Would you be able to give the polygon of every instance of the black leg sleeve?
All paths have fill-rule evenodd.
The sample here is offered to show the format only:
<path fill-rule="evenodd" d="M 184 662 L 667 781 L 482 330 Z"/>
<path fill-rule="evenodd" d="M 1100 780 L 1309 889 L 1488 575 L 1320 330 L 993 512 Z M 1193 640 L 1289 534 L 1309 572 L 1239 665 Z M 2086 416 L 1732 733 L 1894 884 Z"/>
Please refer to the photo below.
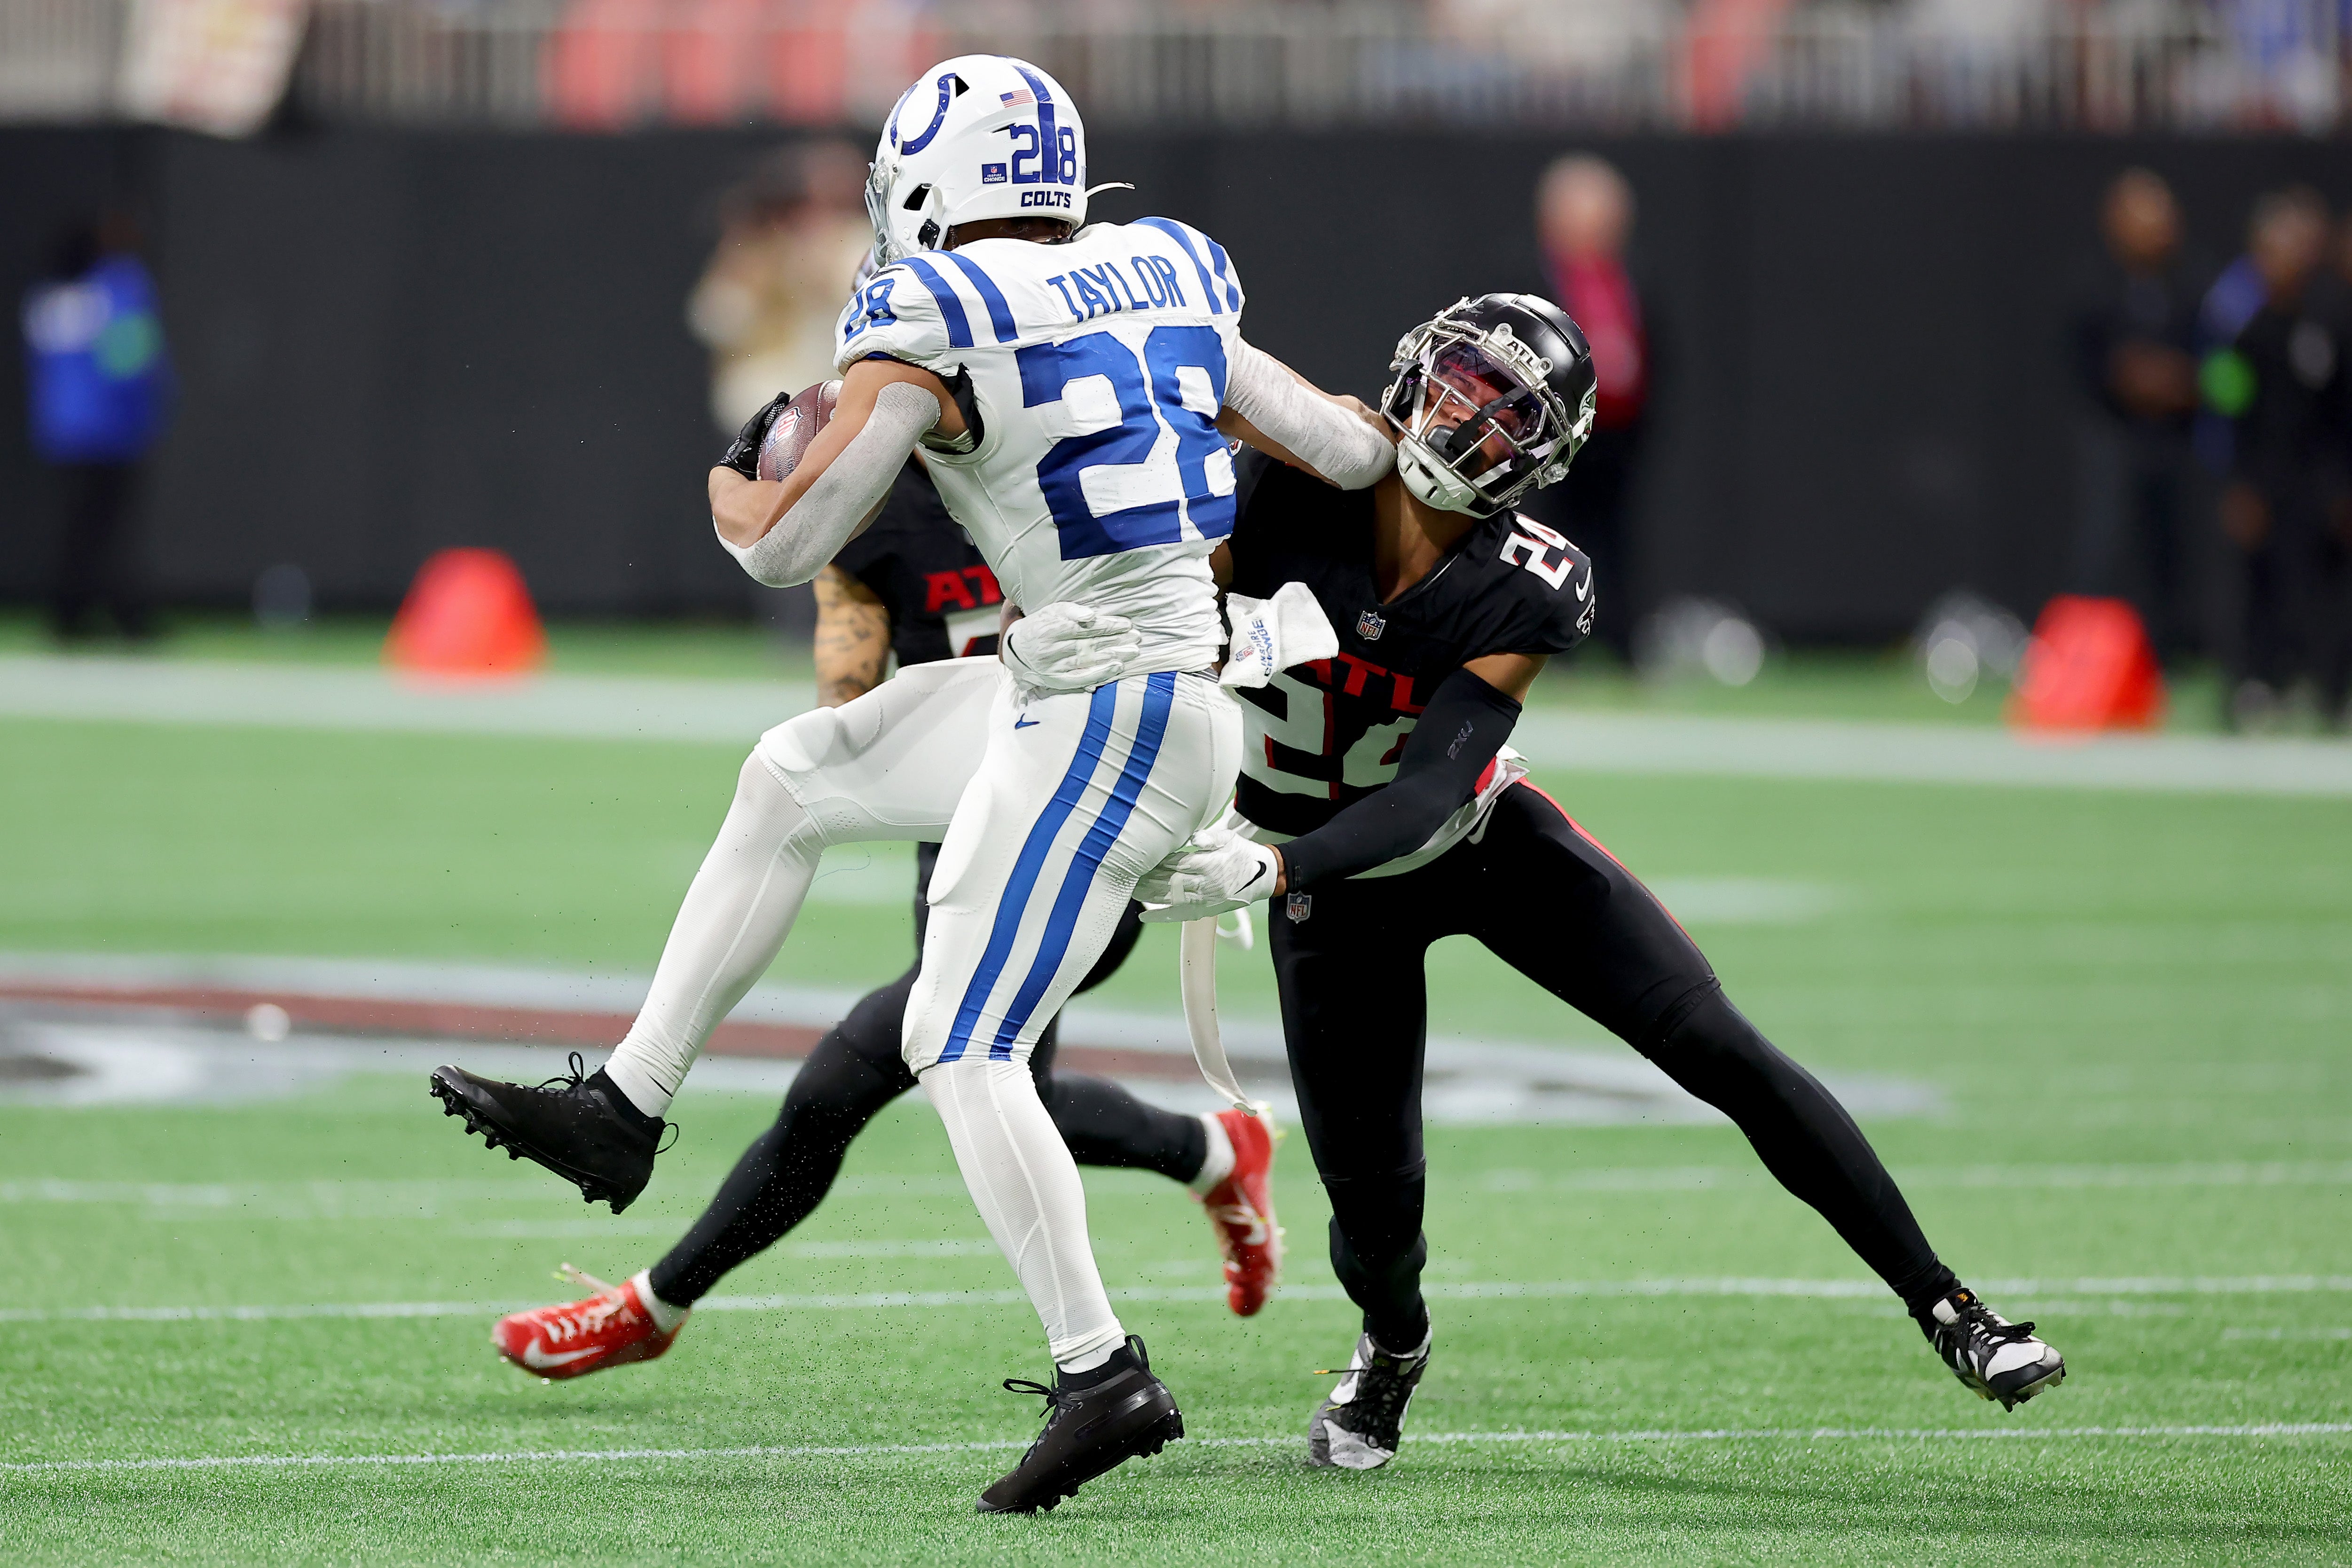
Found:
<path fill-rule="evenodd" d="M 1909 1303 L 1942 1294 L 1949 1280 L 1895 1184 L 1853 1120 L 1816 1079 L 1769 1042 L 1724 996 L 1709 964 L 1683 929 L 1636 879 L 1538 791 L 1519 784 L 1498 802 L 1478 852 L 1459 861 L 1453 898 L 1482 913 L 1475 935 L 1507 963 L 1633 1045 L 1689 1092 L 1729 1116 L 1784 1186 L 1822 1214 L 1862 1258 Z"/>
<path fill-rule="evenodd" d="M 1431 933 L 1422 913 L 1444 907 L 1414 897 L 1401 878 L 1383 881 L 1341 881 L 1318 888 L 1307 900 L 1305 920 L 1284 917 L 1272 922 L 1271 944 L 1301 1125 L 1333 1209 L 1329 1245 L 1335 1274 L 1363 1314 L 1363 1325 L 1386 1350 L 1409 1352 L 1427 1333 L 1428 1313 L 1419 1285 L 1427 1253 L 1422 1232 L 1425 1184 L 1421 1107 L 1426 1009 L 1423 962 Z"/>
<path fill-rule="evenodd" d="M 1383 1176 L 1324 1176 L 1323 1181 L 1333 1213 L 1329 1229 L 1330 1256 L 1336 1276 L 1351 1300 L 1364 1309 L 1363 1325 L 1381 1348 L 1396 1354 L 1411 1353 L 1429 1333 L 1430 1317 L 1419 1286 L 1428 1254 L 1422 1226 L 1425 1202 L 1425 1168 Z"/>
<path fill-rule="evenodd" d="M 1958 1287 L 1958 1281 L 1937 1259 L 1897 1186 L 1853 1119 L 1818 1079 L 1774 1046 L 1711 983 L 1667 1013 L 1655 1032 L 1636 1046 L 1687 1091 L 1726 1113 L 1741 1129 L 1769 1172 L 1793 1194 L 1816 1209 L 1858 1255 L 1916 1311 Z"/>
<path fill-rule="evenodd" d="M 829 1191 L 850 1142 L 892 1100 L 916 1085 L 900 1055 L 901 1025 L 917 973 L 913 972 L 866 996 L 822 1040 L 793 1079 L 776 1123 L 748 1149 L 712 1201 L 681 1241 L 649 1273 L 655 1293 L 675 1305 L 690 1305 L 711 1289 L 727 1272 L 768 1247 L 811 1214 Z"/>
<path fill-rule="evenodd" d="M 1207 1134 L 1199 1118 L 1166 1110 L 1148 1103 L 1110 1080 L 1060 1070 L 1041 1087 L 1041 1095 L 1056 1127 L 1079 1164 L 1150 1170 L 1181 1184 L 1199 1173 L 1207 1155 Z"/>
<path fill-rule="evenodd" d="M 1029 1060 L 1040 1098 L 1078 1164 L 1152 1170 L 1180 1183 L 1188 1183 L 1201 1169 L 1206 1159 L 1206 1132 L 1198 1118 L 1165 1110 L 1143 1100 L 1109 1080 L 1058 1070 L 1058 1016 L 1045 1027 Z"/>

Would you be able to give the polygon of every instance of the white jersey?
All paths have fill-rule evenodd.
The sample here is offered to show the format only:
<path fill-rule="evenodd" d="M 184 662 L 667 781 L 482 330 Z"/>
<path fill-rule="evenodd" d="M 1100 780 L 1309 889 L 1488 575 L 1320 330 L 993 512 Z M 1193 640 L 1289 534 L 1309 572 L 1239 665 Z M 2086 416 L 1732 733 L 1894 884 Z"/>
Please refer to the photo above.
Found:
<path fill-rule="evenodd" d="M 1237 342 L 1244 296 L 1226 252 L 1201 232 L 1170 219 L 1147 218 L 1129 225 L 1091 225 L 1064 245 L 1001 238 L 909 257 L 879 272 L 854 294 L 840 321 L 836 369 L 873 357 L 891 357 L 932 370 L 957 388 L 982 434 L 967 453 L 929 447 L 926 461 L 943 501 L 984 554 L 1010 599 L 1028 609 L 1071 600 L 1132 619 L 1145 642 L 1132 673 L 1201 668 L 1212 663 L 1223 639 L 1207 556 L 1234 528 L 1235 479 L 1227 441 L 1213 426 L 1225 393 L 1230 349 Z"/>

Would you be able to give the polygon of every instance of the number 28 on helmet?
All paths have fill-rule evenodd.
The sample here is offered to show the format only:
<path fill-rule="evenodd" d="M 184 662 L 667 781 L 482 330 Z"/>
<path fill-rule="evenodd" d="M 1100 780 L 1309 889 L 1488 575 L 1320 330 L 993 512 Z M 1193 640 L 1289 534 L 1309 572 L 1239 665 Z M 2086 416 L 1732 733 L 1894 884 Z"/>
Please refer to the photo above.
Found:
<path fill-rule="evenodd" d="M 1085 226 L 1087 205 L 1086 131 L 1076 105 L 1055 79 L 1029 61 L 1005 56 L 967 55 L 942 61 L 927 71 L 902 95 L 886 121 L 869 173 L 866 202 L 875 235 L 874 258 L 880 267 L 940 246 L 956 226 L 982 220 L 1036 217 L 1060 223 L 1071 233 Z"/>
<path fill-rule="evenodd" d="M 1591 430 L 1597 380 L 1583 331 L 1558 305 L 1533 294 L 1494 293 L 1458 301 L 1401 338 L 1390 365 L 1392 380 L 1382 395 L 1381 413 L 1401 434 L 1397 460 L 1400 478 L 1415 498 L 1437 509 L 1483 516 L 1503 510 L 1530 489 L 1558 481 Z"/>

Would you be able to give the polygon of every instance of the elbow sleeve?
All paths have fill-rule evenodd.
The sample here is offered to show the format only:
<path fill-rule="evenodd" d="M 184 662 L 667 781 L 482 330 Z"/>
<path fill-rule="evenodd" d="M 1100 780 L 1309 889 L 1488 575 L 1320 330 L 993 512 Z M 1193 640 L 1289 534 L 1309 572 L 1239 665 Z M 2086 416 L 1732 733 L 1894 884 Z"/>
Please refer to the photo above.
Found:
<path fill-rule="evenodd" d="M 1279 847 L 1292 889 L 1370 870 L 1420 849 L 1476 792 L 1479 779 L 1510 734 L 1522 705 L 1466 670 L 1456 670 L 1439 685 L 1408 740 L 1392 782 L 1339 813 L 1321 826 Z"/>
<path fill-rule="evenodd" d="M 1363 489 L 1387 475 L 1394 465 L 1394 448 L 1377 430 L 1300 383 L 1279 362 L 1237 339 L 1230 358 L 1224 404 L 1258 430 L 1290 451 L 1327 480 L 1343 489 Z"/>
<path fill-rule="evenodd" d="M 812 581 L 888 494 L 895 479 L 922 434 L 934 426 L 940 416 L 937 397 L 920 387 L 902 381 L 882 386 L 874 410 L 859 431 L 767 533 L 750 546 L 738 546 L 719 533 L 719 542 L 751 576 L 768 586 L 793 586 Z"/>

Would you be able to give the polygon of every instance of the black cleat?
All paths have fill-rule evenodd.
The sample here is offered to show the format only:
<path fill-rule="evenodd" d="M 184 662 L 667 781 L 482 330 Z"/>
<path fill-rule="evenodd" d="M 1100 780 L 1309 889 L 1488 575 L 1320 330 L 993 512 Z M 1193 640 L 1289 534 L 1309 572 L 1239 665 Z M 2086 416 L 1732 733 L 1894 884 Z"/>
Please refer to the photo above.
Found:
<path fill-rule="evenodd" d="M 1318 1468 L 1377 1468 L 1392 1459 L 1401 1445 L 1402 1427 L 1411 1399 L 1429 1363 L 1429 1346 L 1426 1339 L 1417 1353 L 1395 1356 L 1381 1349 L 1369 1333 L 1363 1333 L 1341 1381 L 1318 1409 L 1310 1424 L 1308 1462 Z"/>
<path fill-rule="evenodd" d="M 1059 1374 L 1053 1389 L 1021 1378 L 1004 1380 L 1008 1391 L 1040 1394 L 1046 1400 L 1045 1425 L 1017 1467 L 982 1493 L 977 1509 L 983 1513 L 1047 1511 L 1087 1482 L 1131 1458 L 1158 1454 L 1168 1442 L 1183 1436 L 1182 1418 L 1171 1394 L 1150 1372 L 1143 1342 L 1131 1334 L 1123 1347 L 1081 1387 L 1071 1387 L 1068 1374 Z"/>
<path fill-rule="evenodd" d="M 582 1057 L 576 1052 L 570 1057 L 571 1076 L 530 1088 L 484 1079 L 450 1065 L 434 1069 L 429 1091 L 444 1103 L 446 1114 L 464 1117 L 467 1132 L 480 1132 L 489 1149 L 507 1147 L 510 1159 L 527 1157 L 578 1185 L 586 1202 L 608 1201 L 614 1215 L 625 1210 L 648 1184 L 666 1122 L 639 1111 L 602 1072 L 583 1078 Z"/>
<path fill-rule="evenodd" d="M 2010 1323 L 1981 1302 L 1974 1293 L 1962 1287 L 1939 1300 L 1916 1319 L 1937 1352 L 1961 1383 L 1987 1400 L 1998 1400 L 2007 1411 L 2064 1381 L 2065 1370 L 2060 1352 L 2034 1336 L 2034 1322 Z"/>

